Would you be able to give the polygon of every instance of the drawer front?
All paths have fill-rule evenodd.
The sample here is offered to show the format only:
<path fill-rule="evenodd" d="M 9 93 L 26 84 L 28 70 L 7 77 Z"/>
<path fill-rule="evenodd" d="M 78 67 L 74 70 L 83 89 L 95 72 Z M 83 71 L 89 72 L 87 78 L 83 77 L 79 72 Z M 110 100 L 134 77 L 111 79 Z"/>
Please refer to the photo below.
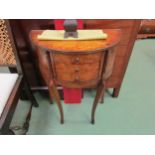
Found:
<path fill-rule="evenodd" d="M 101 52 L 100 53 L 85 55 L 70 55 L 54 54 L 53 57 L 55 69 L 55 75 L 58 81 L 63 81 L 76 82 L 80 81 L 80 82 L 92 80 L 97 78 L 100 74 L 100 70 L 101 58 L 103 61 L 103 56 Z"/>
<path fill-rule="evenodd" d="M 99 60 L 101 56 L 101 52 L 94 54 L 82 55 L 75 54 L 77 55 L 69 55 L 57 54 L 53 54 L 54 61 L 57 65 L 57 63 L 60 64 L 62 63 L 67 65 L 68 63 L 68 65 L 81 64 L 79 65 L 86 64 L 91 64 L 96 62 L 99 61 Z"/>
<path fill-rule="evenodd" d="M 122 31 L 122 38 L 120 44 L 121 45 L 126 45 L 128 44 L 130 39 L 130 35 L 132 34 L 132 29 L 134 24 L 134 20 L 85 20 L 85 24 L 87 29 L 112 29 L 110 28 L 115 29 L 121 29 Z"/>

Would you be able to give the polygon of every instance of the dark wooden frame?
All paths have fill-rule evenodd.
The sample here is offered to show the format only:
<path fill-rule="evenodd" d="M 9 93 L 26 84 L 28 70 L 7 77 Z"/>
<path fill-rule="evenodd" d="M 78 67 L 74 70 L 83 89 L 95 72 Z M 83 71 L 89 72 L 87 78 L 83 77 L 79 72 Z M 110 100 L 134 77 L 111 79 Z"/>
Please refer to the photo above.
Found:
<path fill-rule="evenodd" d="M 5 20 L 5 22 L 7 29 L 9 38 L 12 46 L 16 61 L 16 65 L 18 76 L 17 80 L 11 93 L 4 108 L 0 118 L 0 134 L 4 135 L 9 134 L 15 134 L 9 129 L 13 116 L 14 113 L 18 102 L 24 85 L 27 90 L 27 94 L 29 98 L 31 101 L 32 105 L 36 106 L 37 108 L 38 104 L 35 99 L 32 93 L 24 73 L 23 67 L 21 62 L 17 46 L 15 38 L 10 26 L 9 20 Z M 9 65 L 8 66 L 9 68 Z"/>

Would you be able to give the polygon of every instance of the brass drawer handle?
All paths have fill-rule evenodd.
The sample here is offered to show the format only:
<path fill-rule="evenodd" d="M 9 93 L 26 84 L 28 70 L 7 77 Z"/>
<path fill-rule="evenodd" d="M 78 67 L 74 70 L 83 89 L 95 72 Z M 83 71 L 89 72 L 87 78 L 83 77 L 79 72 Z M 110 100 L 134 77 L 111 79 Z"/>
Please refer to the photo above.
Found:
<path fill-rule="evenodd" d="M 80 58 L 78 56 L 75 60 L 77 61 L 75 62 L 79 62 L 80 60 Z"/>
<path fill-rule="evenodd" d="M 74 63 L 79 64 L 80 63 L 80 59 L 81 58 L 77 57 L 71 62 Z"/>
<path fill-rule="evenodd" d="M 80 80 L 79 76 L 76 76 L 75 79 L 76 82 L 79 82 Z"/>
<path fill-rule="evenodd" d="M 77 68 L 76 67 L 75 72 L 79 72 L 80 70 L 81 69 Z"/>

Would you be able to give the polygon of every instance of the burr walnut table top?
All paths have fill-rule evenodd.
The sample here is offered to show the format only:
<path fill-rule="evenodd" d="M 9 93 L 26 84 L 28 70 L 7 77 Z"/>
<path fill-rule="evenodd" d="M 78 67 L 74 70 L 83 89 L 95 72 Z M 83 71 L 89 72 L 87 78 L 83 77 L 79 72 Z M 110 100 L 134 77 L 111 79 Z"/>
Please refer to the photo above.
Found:
<path fill-rule="evenodd" d="M 44 40 L 39 40 L 38 41 L 37 36 L 43 32 L 43 30 L 32 30 L 30 34 L 30 38 L 31 40 L 34 44 L 35 45 L 42 47 L 44 49 L 49 50 L 47 49 L 52 50 L 56 52 L 58 51 L 60 52 L 64 52 L 66 53 L 71 52 L 75 53 L 76 52 L 81 53 L 86 52 L 86 53 L 104 50 L 109 48 L 110 47 L 114 46 L 120 41 L 121 35 L 121 30 L 117 29 L 104 29 L 103 31 L 108 34 L 108 38 L 106 39 L 96 40 L 92 40 L 78 41 L 80 40 L 68 41 L 64 40 L 64 41 Z"/>

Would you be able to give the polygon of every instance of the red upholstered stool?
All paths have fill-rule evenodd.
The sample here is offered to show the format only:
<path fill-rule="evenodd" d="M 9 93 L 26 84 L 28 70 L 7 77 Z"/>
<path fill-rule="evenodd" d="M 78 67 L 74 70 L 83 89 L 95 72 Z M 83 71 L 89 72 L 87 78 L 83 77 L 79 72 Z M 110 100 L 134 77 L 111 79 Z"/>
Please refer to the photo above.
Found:
<path fill-rule="evenodd" d="M 72 88 L 67 88 L 63 87 L 64 101 L 66 104 L 77 104 L 81 103 L 82 93 L 82 89 Z M 56 30 L 60 30 L 64 29 L 63 24 L 65 19 L 56 19 L 54 20 L 55 28 Z M 78 29 L 83 29 L 83 20 L 81 19 L 77 19 L 78 27 Z"/>

